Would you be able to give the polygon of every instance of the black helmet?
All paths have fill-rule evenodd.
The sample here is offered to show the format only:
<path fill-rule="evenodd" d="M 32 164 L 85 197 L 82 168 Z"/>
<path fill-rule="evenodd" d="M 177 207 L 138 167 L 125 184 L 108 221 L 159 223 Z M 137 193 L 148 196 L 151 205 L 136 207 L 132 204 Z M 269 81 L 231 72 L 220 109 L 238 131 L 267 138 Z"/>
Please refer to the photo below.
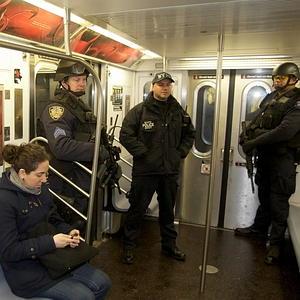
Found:
<path fill-rule="evenodd" d="M 69 76 L 77 76 L 84 75 L 88 76 L 89 74 L 88 70 L 86 70 L 85 66 L 82 64 L 77 62 L 64 60 L 60 60 L 55 76 L 54 80 L 57 81 L 61 81 L 65 78 Z"/>
<path fill-rule="evenodd" d="M 274 69 L 272 73 L 272 77 L 275 76 L 279 75 L 281 76 L 288 75 L 292 75 L 296 77 L 298 79 L 300 79 L 300 75 L 298 67 L 295 63 L 287 62 L 281 64 L 275 68 Z"/>

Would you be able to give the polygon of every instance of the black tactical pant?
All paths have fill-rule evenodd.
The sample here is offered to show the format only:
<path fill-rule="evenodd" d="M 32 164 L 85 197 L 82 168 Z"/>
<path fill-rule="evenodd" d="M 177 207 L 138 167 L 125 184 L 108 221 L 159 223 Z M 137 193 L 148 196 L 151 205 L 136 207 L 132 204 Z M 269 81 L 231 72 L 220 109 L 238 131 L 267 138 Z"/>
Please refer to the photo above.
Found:
<path fill-rule="evenodd" d="M 279 245 L 284 241 L 284 237 L 287 226 L 287 221 L 289 210 L 289 197 L 295 192 L 296 178 L 296 170 L 294 153 L 293 149 L 285 149 L 277 150 L 275 148 L 273 152 L 258 151 L 257 172 L 255 177 L 255 181 L 258 186 L 258 195 L 260 204 L 257 210 L 254 222 L 254 227 L 263 232 L 267 232 L 270 225 L 271 225 L 270 239 L 270 245 Z"/>
<path fill-rule="evenodd" d="M 158 195 L 157 199 L 159 204 L 159 219 L 161 242 L 162 247 L 173 248 L 176 244 L 177 233 L 174 226 L 174 208 L 177 192 L 178 185 L 177 181 L 178 177 L 177 175 L 153 175 L 151 176 L 139 176 L 133 177 L 130 194 L 129 197 L 130 207 L 128 211 L 124 225 L 124 235 L 123 240 L 125 248 L 134 248 L 136 244 L 136 241 L 140 233 L 141 224 L 144 216 L 155 191 Z"/>

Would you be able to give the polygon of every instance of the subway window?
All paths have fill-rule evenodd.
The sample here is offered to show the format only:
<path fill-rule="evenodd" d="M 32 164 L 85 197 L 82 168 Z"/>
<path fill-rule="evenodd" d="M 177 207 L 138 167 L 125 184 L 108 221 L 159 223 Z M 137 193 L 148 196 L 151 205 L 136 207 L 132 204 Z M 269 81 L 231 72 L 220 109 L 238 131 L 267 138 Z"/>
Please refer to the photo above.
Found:
<path fill-rule="evenodd" d="M 202 123 L 201 132 L 201 137 L 203 141 L 206 145 L 212 145 L 213 131 L 214 114 L 215 106 L 215 90 L 214 88 L 209 86 L 209 87 L 205 88 L 204 92 L 203 101 Z"/>
<path fill-rule="evenodd" d="M 268 93 L 265 87 L 257 85 L 250 88 L 246 96 L 246 103 L 245 120 L 247 121 L 251 121 L 258 111 L 259 107 L 260 104 L 262 100 L 267 94 Z"/>
<path fill-rule="evenodd" d="M 215 84 L 210 82 L 199 85 L 196 89 L 194 95 L 194 112 L 193 119 L 195 127 L 196 133 L 194 147 L 194 151 L 196 155 L 202 156 L 206 156 L 210 152 L 213 138 L 213 126 L 214 120 L 215 102 L 216 92 L 215 88 Z"/>
<path fill-rule="evenodd" d="M 151 85 L 152 83 L 153 82 L 149 81 L 145 83 L 143 89 L 143 101 L 145 101 L 151 89 Z"/>

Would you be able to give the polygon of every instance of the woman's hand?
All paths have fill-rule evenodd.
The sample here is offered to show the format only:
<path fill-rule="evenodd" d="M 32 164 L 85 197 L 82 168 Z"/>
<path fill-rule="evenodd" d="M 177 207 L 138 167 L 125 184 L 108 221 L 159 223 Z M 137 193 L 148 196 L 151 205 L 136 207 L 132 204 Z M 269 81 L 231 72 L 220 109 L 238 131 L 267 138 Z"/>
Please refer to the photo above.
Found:
<path fill-rule="evenodd" d="M 80 236 L 80 231 L 76 229 L 72 229 L 69 233 L 69 235 L 73 236 L 72 237 L 76 236 Z"/>
<path fill-rule="evenodd" d="M 72 248 L 74 248 L 78 246 L 80 242 L 79 235 L 75 236 L 68 235 L 66 234 L 60 233 L 53 236 L 53 237 L 56 248 L 66 248 L 64 247 L 69 246 Z"/>
<path fill-rule="evenodd" d="M 73 241 L 72 242 L 70 245 L 71 248 L 74 248 L 78 246 L 80 242 L 80 231 L 76 229 L 74 229 L 70 231 L 69 234 L 71 236 Z"/>

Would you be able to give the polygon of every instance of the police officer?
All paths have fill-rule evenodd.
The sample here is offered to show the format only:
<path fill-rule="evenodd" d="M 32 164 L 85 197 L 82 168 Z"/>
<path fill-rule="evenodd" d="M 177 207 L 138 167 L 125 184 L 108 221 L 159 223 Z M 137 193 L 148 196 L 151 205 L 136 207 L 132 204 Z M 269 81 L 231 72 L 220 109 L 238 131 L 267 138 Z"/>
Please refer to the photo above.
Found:
<path fill-rule="evenodd" d="M 280 65 L 273 70 L 273 81 L 274 91 L 265 97 L 261 103 L 259 113 L 250 123 L 247 127 L 246 136 L 250 139 L 246 140 L 242 139 L 242 146 L 245 153 L 248 154 L 255 150 L 257 158 L 257 172 L 255 177 L 255 181 L 258 186 L 258 195 L 260 204 L 257 210 L 254 222 L 250 227 L 235 229 L 235 234 L 241 236 L 258 237 L 267 238 L 269 226 L 271 225 L 269 245 L 265 258 L 265 263 L 272 264 L 278 261 L 284 240 L 289 209 L 289 197 L 295 192 L 296 162 L 296 152 L 300 145 L 300 91 L 295 86 L 300 77 L 299 70 L 296 64 L 287 62 Z"/>
<path fill-rule="evenodd" d="M 162 72 L 156 74 L 152 82 L 152 90 L 145 101 L 137 105 L 128 112 L 123 122 L 120 134 L 120 142 L 133 156 L 132 184 L 129 196 L 130 207 L 124 225 L 124 235 L 123 239 L 124 245 L 123 262 L 127 264 L 133 263 L 134 257 L 133 249 L 136 245 L 136 240 L 139 234 L 141 222 L 154 193 L 158 193 L 159 213 L 159 219 L 162 250 L 164 254 L 181 261 L 185 260 L 185 254 L 177 248 L 176 243 L 177 234 L 174 227 L 174 206 L 178 186 L 177 182 L 181 159 L 185 158 L 192 146 L 194 138 L 194 129 L 189 116 L 171 94 L 173 79 L 169 73 Z"/>
<path fill-rule="evenodd" d="M 84 95 L 87 83 L 87 78 L 89 73 L 82 64 L 76 62 L 61 60 L 59 63 L 54 80 L 59 82 L 59 85 L 55 92 L 55 96 L 49 105 L 46 106 L 41 116 L 42 130 L 41 134 L 47 138 L 50 151 L 53 157 L 51 164 L 63 174 L 77 185 L 86 191 L 89 191 L 90 183 L 90 175 L 71 162 L 76 161 L 86 164 L 90 168 L 94 153 L 94 142 L 96 123 L 96 119 L 90 108 L 84 103 L 80 97 Z M 64 196 L 77 209 L 83 213 L 87 213 L 87 199 L 82 195 L 56 176 L 52 175 L 49 181 L 53 189 Z M 105 159 L 107 156 L 107 152 L 102 146 L 100 154 L 100 158 Z M 71 222 L 74 216 L 70 216 L 71 220 L 66 220 Z"/>

